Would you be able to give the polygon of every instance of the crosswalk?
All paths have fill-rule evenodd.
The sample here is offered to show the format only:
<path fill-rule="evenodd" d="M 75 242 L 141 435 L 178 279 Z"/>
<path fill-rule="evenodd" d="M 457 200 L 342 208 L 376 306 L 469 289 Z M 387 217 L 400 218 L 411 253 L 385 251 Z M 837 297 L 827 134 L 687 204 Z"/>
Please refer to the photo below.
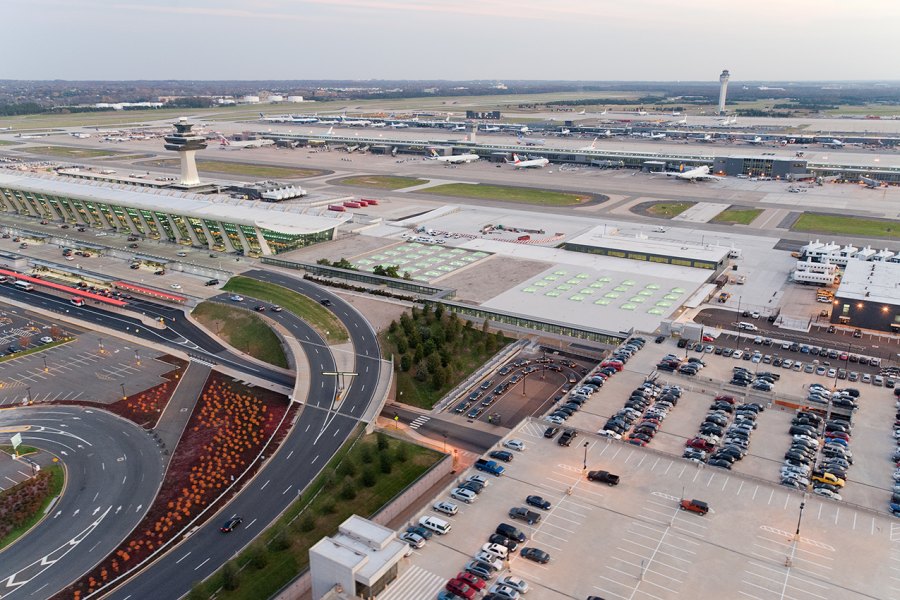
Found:
<path fill-rule="evenodd" d="M 417 429 L 423 425 L 430 420 L 429 416 L 422 415 L 420 416 L 410 423 L 410 429 Z"/>
<path fill-rule="evenodd" d="M 422 600 L 436 597 L 438 593 L 445 585 L 446 579 L 414 564 L 396 580 L 379 596 L 379 600 Z"/>

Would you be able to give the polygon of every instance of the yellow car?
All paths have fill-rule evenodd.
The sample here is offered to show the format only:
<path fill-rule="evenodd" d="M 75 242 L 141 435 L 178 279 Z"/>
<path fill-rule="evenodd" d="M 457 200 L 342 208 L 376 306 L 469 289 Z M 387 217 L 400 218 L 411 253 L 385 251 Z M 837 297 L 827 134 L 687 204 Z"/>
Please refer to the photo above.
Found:
<path fill-rule="evenodd" d="M 832 474 L 826 472 L 826 473 L 819 475 L 814 476 L 811 480 L 815 482 L 824 483 L 841 487 L 845 486 L 845 482 L 843 479 L 839 478 Z"/>

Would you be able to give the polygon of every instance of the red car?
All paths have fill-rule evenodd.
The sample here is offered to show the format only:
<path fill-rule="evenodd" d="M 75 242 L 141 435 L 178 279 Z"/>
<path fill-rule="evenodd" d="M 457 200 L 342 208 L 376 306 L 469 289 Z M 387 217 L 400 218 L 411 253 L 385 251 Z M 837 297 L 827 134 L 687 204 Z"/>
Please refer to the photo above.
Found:
<path fill-rule="evenodd" d="M 705 452 L 711 452 L 716 446 L 707 440 L 700 438 L 694 438 L 687 441 L 685 445 L 688 447 L 696 448 Z"/>
<path fill-rule="evenodd" d="M 832 438 L 836 438 L 841 439 L 850 443 L 851 439 L 847 433 L 834 431 L 830 431 L 826 433 L 826 437 Z"/>
<path fill-rule="evenodd" d="M 448 591 L 467 600 L 471 600 L 476 594 L 476 589 L 460 579 L 450 579 L 445 587 Z"/>
<path fill-rule="evenodd" d="M 734 405 L 736 402 L 735 398 L 725 395 L 720 395 L 715 397 L 715 401 L 727 402 L 728 403 L 732 405 Z"/>
<path fill-rule="evenodd" d="M 705 342 L 714 342 L 715 340 L 714 338 L 708 335 L 704 335 L 702 338 L 702 341 Z"/>
<path fill-rule="evenodd" d="M 599 366 L 604 367 L 609 367 L 614 369 L 618 372 L 623 370 L 624 364 L 619 361 L 611 360 L 613 361 L 605 361 Z"/>
<path fill-rule="evenodd" d="M 470 573 L 466 572 L 461 572 L 457 574 L 456 579 L 462 581 L 479 591 L 485 588 L 486 584 L 483 580 L 476 576 Z"/>

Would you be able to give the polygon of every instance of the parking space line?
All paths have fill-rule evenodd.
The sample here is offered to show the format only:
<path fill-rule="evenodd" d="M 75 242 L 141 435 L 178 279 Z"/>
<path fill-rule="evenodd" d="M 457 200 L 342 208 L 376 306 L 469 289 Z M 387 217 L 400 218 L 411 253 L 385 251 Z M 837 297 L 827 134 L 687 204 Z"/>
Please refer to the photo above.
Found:
<path fill-rule="evenodd" d="M 725 480 L 723 483 L 721 490 L 724 491 L 726 487 L 729 480 L 730 480 L 730 476 L 726 476 Z"/>
<path fill-rule="evenodd" d="M 560 529 L 569 533 L 576 533 L 576 531 L 551 523 L 547 520 L 544 520 L 544 525 L 556 528 L 556 529 Z"/>
<path fill-rule="evenodd" d="M 559 504 L 557 505 L 559 509 L 559 510 L 574 514 L 575 515 L 582 517 L 587 517 L 587 515 L 564 507 Z"/>
<path fill-rule="evenodd" d="M 654 562 L 651 555 L 649 559 L 645 557 L 641 560 L 648 560 L 647 565 L 643 569 L 644 574 L 651 573 L 655 574 L 679 584 L 684 583 L 675 577 L 658 572 L 648 567 Z M 619 562 L 642 569 L 640 564 L 631 563 L 620 558 L 618 558 Z M 656 563 L 666 567 L 670 566 L 655 560 Z M 646 581 L 642 579 L 642 583 Z M 679 568 L 674 570 L 680 570 Z"/>
<path fill-rule="evenodd" d="M 561 519 L 570 523 L 572 523 L 576 525 L 580 525 L 583 521 L 578 521 L 557 515 L 551 515 L 553 516 L 547 518 L 551 518 L 556 519 Z"/>
<path fill-rule="evenodd" d="M 614 596 L 618 598 L 622 598 L 624 600 L 628 600 L 628 597 L 610 591 L 605 589 L 598 586 L 592 586 L 596 589 L 602 592 L 606 595 Z M 603 577 L 607 580 L 608 578 Z M 612 581 L 614 580 L 609 580 Z"/>

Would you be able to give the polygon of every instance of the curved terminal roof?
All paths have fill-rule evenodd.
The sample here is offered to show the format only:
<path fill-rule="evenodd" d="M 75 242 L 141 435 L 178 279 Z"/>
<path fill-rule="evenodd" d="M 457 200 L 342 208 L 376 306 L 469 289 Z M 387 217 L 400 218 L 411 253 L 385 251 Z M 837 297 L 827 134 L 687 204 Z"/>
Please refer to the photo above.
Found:
<path fill-rule="evenodd" d="M 101 182 L 77 181 L 51 176 L 41 176 L 0 173 L 0 187 L 7 187 L 19 190 L 59 196 L 87 201 L 95 201 L 144 210 L 168 213 L 194 218 L 253 226 L 289 235 L 302 235 L 316 233 L 331 229 L 351 219 L 352 215 L 345 213 L 335 213 L 333 217 L 325 211 L 321 214 L 310 214 L 303 212 L 295 212 L 277 204 L 258 206 L 246 206 L 244 202 L 223 195 L 212 195 L 206 196 L 170 190 L 155 190 Z"/>

